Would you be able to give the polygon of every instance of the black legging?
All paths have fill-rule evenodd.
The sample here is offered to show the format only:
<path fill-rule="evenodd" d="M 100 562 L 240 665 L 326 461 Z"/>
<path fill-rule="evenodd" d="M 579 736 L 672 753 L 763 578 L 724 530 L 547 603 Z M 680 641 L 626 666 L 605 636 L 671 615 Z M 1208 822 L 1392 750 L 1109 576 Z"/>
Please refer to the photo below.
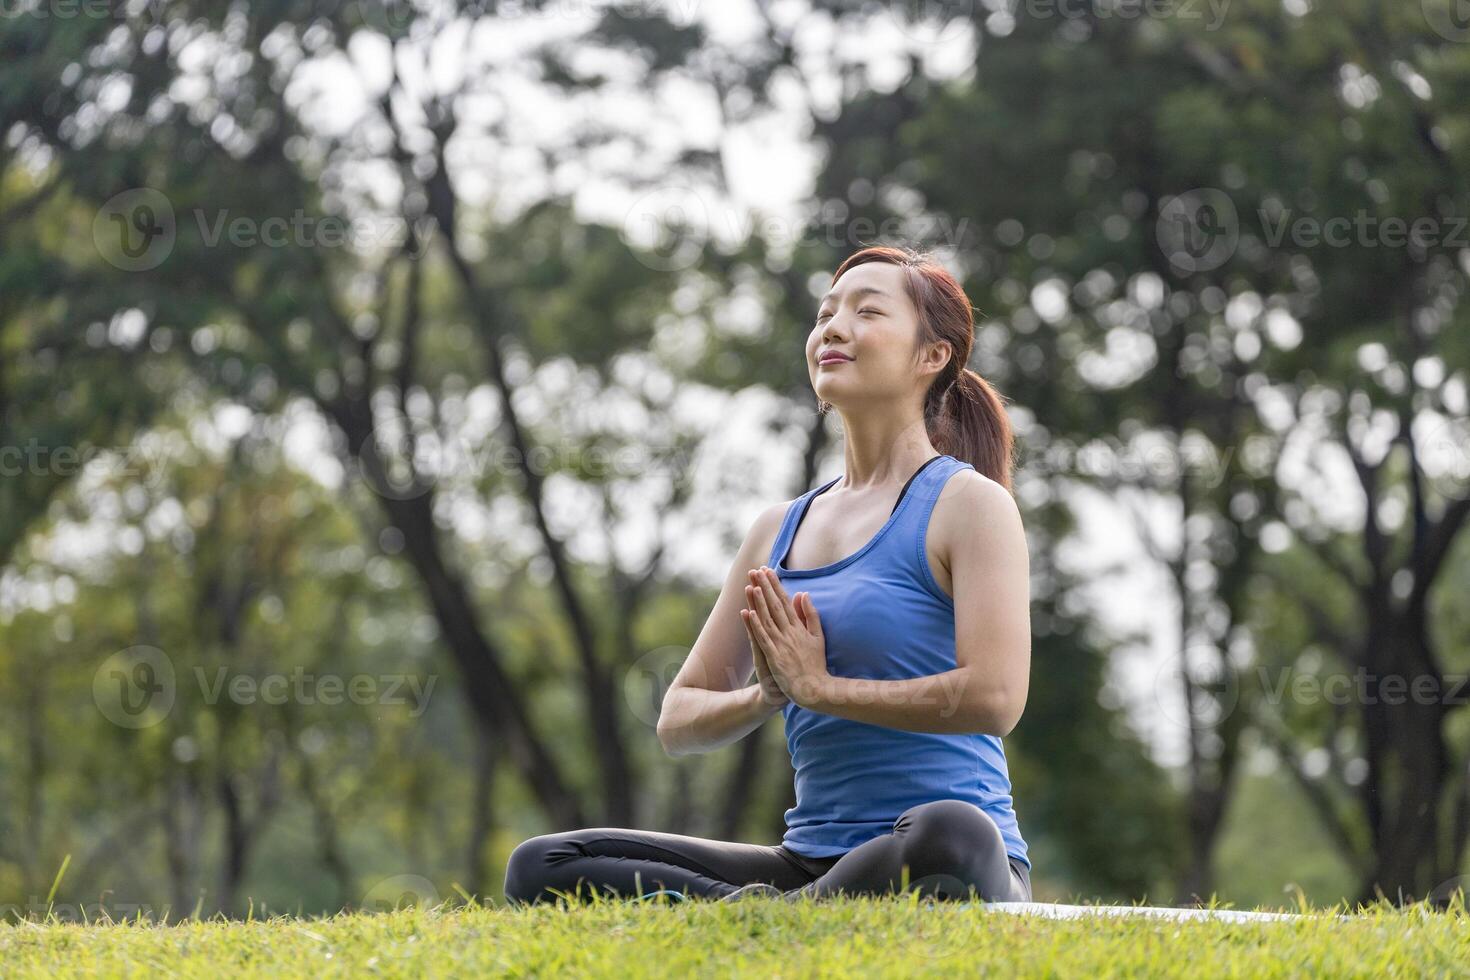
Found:
<path fill-rule="evenodd" d="M 908 888 L 942 899 L 977 897 L 986 901 L 1031 901 L 1031 889 L 1026 864 L 1007 855 L 999 829 L 982 809 L 965 801 L 945 799 L 911 807 L 900 815 L 890 831 L 838 856 L 807 858 L 785 847 L 731 842 L 656 832 L 602 827 L 537 836 L 518 845 L 508 862 L 504 890 L 511 903 L 555 901 L 560 893 L 587 901 L 595 888 L 605 895 L 636 897 L 665 888 L 694 897 L 718 899 L 751 882 L 765 882 L 786 891 L 800 889 L 809 896 L 884 894 L 902 891 L 906 865 Z"/>

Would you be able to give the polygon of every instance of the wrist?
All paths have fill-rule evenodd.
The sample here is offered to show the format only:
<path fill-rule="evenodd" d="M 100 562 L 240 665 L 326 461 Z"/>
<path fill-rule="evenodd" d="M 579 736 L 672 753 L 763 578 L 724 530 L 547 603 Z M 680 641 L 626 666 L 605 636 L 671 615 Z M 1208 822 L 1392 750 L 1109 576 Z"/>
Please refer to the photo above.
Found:
<path fill-rule="evenodd" d="M 751 708 L 762 721 L 778 712 L 785 706 L 786 700 L 773 701 L 762 684 L 758 682 L 744 689 L 744 693 L 748 695 Z"/>
<path fill-rule="evenodd" d="M 831 688 L 835 680 L 830 673 L 808 675 L 793 685 L 793 691 L 788 693 L 794 703 L 807 710 L 822 711 L 831 700 Z"/>

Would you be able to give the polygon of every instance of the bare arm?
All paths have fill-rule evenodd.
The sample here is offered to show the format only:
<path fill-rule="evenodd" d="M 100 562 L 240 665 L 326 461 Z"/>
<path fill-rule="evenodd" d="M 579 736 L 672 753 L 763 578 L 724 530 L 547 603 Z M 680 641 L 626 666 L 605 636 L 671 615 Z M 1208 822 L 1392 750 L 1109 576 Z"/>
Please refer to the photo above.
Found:
<path fill-rule="evenodd" d="M 763 692 L 761 683 L 749 683 L 755 666 L 749 636 L 738 611 L 745 607 L 744 587 L 748 570 L 759 566 L 767 559 L 788 503 L 768 507 L 752 525 L 727 574 L 719 596 L 690 653 L 664 697 L 656 734 L 668 755 L 675 756 L 707 752 L 737 741 L 757 729 L 785 703 L 773 700 Z"/>
<path fill-rule="evenodd" d="M 788 693 L 801 707 L 857 721 L 908 731 L 1008 735 L 1022 714 L 1028 694 L 1030 665 L 1029 560 L 1021 518 L 1013 498 L 999 485 L 973 474 L 960 474 L 943 491 L 930 527 L 941 536 L 940 550 L 949 555 L 955 607 L 956 669 L 928 676 L 889 681 L 829 675 L 815 651 L 822 639 L 792 625 L 796 596 L 788 596 L 775 578 L 756 576 L 769 612 L 763 614 L 777 675 L 787 677 Z"/>

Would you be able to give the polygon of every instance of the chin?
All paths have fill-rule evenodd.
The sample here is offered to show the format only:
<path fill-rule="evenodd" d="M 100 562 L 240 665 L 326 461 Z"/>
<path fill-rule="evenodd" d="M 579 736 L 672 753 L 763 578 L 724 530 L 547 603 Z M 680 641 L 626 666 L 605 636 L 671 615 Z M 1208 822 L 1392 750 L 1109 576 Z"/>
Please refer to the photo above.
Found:
<path fill-rule="evenodd" d="M 846 386 L 828 383 L 814 386 L 814 393 L 818 401 L 828 402 L 834 410 L 844 404 L 847 399 Z"/>

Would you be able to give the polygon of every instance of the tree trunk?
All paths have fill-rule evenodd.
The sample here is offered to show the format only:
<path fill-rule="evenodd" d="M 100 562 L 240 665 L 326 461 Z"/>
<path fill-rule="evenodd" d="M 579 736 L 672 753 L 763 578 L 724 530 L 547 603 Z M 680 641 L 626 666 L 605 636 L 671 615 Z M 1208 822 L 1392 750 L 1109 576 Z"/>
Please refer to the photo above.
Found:
<path fill-rule="evenodd" d="M 466 890 L 472 895 L 483 898 L 485 891 L 484 875 L 485 871 L 484 846 L 494 825 L 494 783 L 497 766 L 494 746 L 487 734 L 476 725 L 477 736 L 473 748 L 476 763 L 474 777 L 470 828 L 467 846 Z"/>

